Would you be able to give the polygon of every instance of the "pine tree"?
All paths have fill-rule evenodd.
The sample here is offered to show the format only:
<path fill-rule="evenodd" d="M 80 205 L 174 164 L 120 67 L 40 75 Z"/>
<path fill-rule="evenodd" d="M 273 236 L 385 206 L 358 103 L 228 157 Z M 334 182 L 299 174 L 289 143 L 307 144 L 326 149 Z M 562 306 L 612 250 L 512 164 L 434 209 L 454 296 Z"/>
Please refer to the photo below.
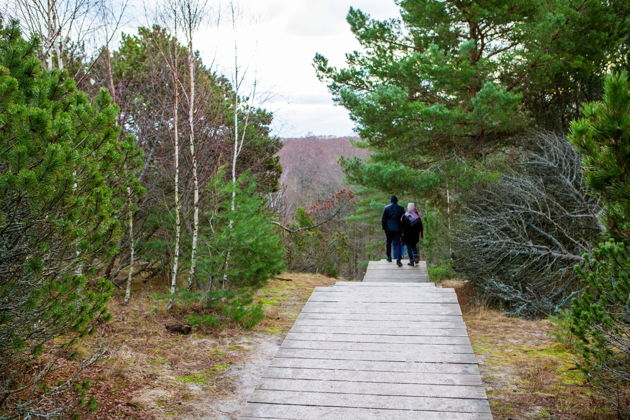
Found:
<path fill-rule="evenodd" d="M 62 351 L 67 351 L 78 337 L 91 333 L 96 322 L 107 318 L 106 303 L 111 292 L 109 282 L 92 278 L 102 261 L 112 254 L 121 233 L 120 222 L 125 206 L 128 187 L 135 190 L 136 186 L 129 170 L 135 168 L 137 155 L 133 138 L 120 138 L 121 129 L 116 126 L 117 108 L 111 104 L 109 94 L 104 89 L 92 100 L 76 89 L 74 81 L 63 71 L 43 71 L 37 57 L 38 43 L 24 41 L 15 23 L 7 27 L 0 27 L 0 176 L 0 377 L 0 415 L 9 414 L 26 416 L 39 410 L 39 406 L 46 396 L 58 393 L 67 385 L 64 380 L 44 393 L 36 388 L 57 365 L 56 360 Z M 48 363 L 38 363 L 38 356 L 46 351 Z"/>
<path fill-rule="evenodd" d="M 225 171 L 220 171 L 209 183 L 209 200 L 201 222 L 200 243 L 204 251 L 199 256 L 199 270 L 203 278 L 210 279 L 210 284 L 205 285 L 207 289 L 217 288 L 217 283 L 212 283 L 212 279 L 226 279 L 225 288 L 240 289 L 257 289 L 263 286 L 269 278 L 282 272 L 285 266 L 282 240 L 274 229 L 270 212 L 265 206 L 266 202 L 256 191 L 257 187 L 251 175 L 245 174 L 240 177 L 235 184 L 225 182 Z M 232 197 L 235 197 L 236 211 L 232 210 Z M 227 253 L 230 253 L 230 265 L 225 264 Z"/>
<path fill-rule="evenodd" d="M 630 85 L 627 72 L 620 72 L 609 76 L 606 80 L 604 97 L 602 101 L 589 104 L 584 107 L 584 117 L 571 125 L 570 141 L 581 152 L 587 186 L 600 197 L 605 209 L 603 217 L 606 227 L 605 240 L 595 248 L 583 267 L 576 267 L 585 287 L 584 293 L 574 301 L 568 317 L 570 331 L 577 340 L 577 345 L 582 357 L 581 366 L 598 384 L 606 388 L 606 394 L 617 408 L 621 418 L 630 415 L 630 394 L 627 389 L 630 382 L 630 254 Z"/>

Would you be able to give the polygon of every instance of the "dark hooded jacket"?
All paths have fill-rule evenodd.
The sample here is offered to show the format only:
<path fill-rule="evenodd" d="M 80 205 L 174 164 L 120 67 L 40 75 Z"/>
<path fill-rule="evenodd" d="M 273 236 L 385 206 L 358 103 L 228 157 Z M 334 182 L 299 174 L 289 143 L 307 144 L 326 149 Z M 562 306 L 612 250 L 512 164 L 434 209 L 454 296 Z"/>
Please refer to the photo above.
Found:
<path fill-rule="evenodd" d="M 405 212 L 404 208 L 397 204 L 397 200 L 393 200 L 389 205 L 385 206 L 382 217 L 382 229 L 390 233 L 401 233 L 402 230 L 401 225 L 401 219 Z"/>

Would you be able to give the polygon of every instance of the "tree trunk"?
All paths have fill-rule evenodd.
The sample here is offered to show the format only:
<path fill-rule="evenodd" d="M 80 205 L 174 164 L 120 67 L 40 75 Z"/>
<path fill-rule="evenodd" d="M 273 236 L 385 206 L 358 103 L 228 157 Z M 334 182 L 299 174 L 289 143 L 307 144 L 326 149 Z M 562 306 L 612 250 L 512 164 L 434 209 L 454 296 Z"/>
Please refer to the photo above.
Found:
<path fill-rule="evenodd" d="M 124 302 L 126 305 L 129 301 L 131 296 L 131 287 L 134 270 L 134 264 L 135 250 L 134 245 L 133 214 L 132 195 L 130 187 L 127 187 L 128 203 L 127 202 L 128 207 L 127 211 L 129 236 L 130 253 L 129 272 L 128 272 L 126 288 Z"/>
<path fill-rule="evenodd" d="M 174 302 L 177 279 L 178 267 L 180 252 L 181 220 L 180 216 L 181 208 L 179 197 L 179 143 L 178 120 L 179 93 L 178 90 L 177 59 L 175 58 L 175 63 L 173 69 L 173 77 L 174 99 L 173 109 L 174 141 L 174 164 L 175 168 L 174 183 L 175 215 L 175 237 L 173 261 L 170 286 L 170 294 L 167 307 L 168 310 L 172 309 Z"/>
<path fill-rule="evenodd" d="M 131 296 L 131 288 L 134 271 L 135 257 L 134 232 L 133 219 L 134 216 L 133 211 L 133 200 L 131 187 L 127 187 L 127 206 L 128 232 L 130 256 L 124 301 L 124 304 L 128 304 Z M 108 80 L 111 97 L 114 104 L 116 103 L 116 93 L 111 62 L 111 57 L 109 49 L 106 48 L 105 53 L 108 75 Z M 107 268 L 111 271 L 111 265 Z"/>
<path fill-rule="evenodd" d="M 194 111 L 195 101 L 194 57 L 193 52 L 192 34 L 189 34 L 189 64 L 190 84 L 189 107 L 189 125 L 190 135 L 189 139 L 190 143 L 190 149 L 192 165 L 193 185 L 193 226 L 191 250 L 191 257 L 188 281 L 188 290 L 192 290 L 196 266 L 196 255 L 198 238 L 199 224 L 199 185 L 197 165 L 197 159 L 195 151 Z"/>

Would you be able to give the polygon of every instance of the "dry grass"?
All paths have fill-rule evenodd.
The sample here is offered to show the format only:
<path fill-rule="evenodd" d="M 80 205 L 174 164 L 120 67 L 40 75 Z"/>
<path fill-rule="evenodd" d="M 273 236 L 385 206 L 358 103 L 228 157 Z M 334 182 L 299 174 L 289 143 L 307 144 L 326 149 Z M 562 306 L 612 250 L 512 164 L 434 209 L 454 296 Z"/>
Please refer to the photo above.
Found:
<path fill-rule="evenodd" d="M 108 348 L 107 358 L 87 370 L 86 375 L 92 382 L 88 396 L 94 396 L 98 402 L 98 410 L 90 413 L 86 408 L 80 411 L 82 418 L 93 419 L 132 418 L 140 419 L 193 418 L 215 402 L 238 394 L 237 373 L 231 374 L 233 364 L 240 365 L 253 356 L 253 347 L 244 344 L 248 336 L 281 337 L 289 330 L 315 286 L 333 285 L 336 280 L 320 275 L 285 273 L 258 292 L 256 300 L 265 304 L 266 318 L 252 330 L 246 331 L 232 324 L 220 329 L 207 328 L 195 330 L 188 336 L 169 333 L 165 328 L 166 324 L 181 322 L 190 308 L 178 308 L 170 313 L 165 310 L 165 301 L 157 296 L 165 287 L 154 290 L 145 287 L 134 295 L 130 305 L 124 307 L 119 299 L 114 299 L 109 306 L 114 319 L 100 328 L 96 336 L 82 342 L 80 350 L 86 355 L 103 345 Z M 450 280 L 440 284 L 456 289 L 474 349 L 481 362 L 481 372 L 495 419 L 594 419 L 615 418 L 603 408 L 602 400 L 587 387 L 584 377 L 574 368 L 573 356 L 552 338 L 553 324 L 546 320 L 526 320 L 507 317 L 500 312 L 489 308 L 460 281 Z"/>
<path fill-rule="evenodd" d="M 182 321 L 189 308 L 176 307 L 172 312 L 165 311 L 165 302 L 162 297 L 163 287 L 155 290 L 147 286 L 136 292 L 128 306 L 122 305 L 120 298 L 114 298 L 110 304 L 111 321 L 99 329 L 97 335 L 81 342 L 82 352 L 88 353 L 104 345 L 108 351 L 106 358 L 86 371 L 85 375 L 92 383 L 87 397 L 94 396 L 98 403 L 98 411 L 90 412 L 86 407 L 79 412 L 82 418 L 95 419 L 129 418 L 144 419 L 193 417 L 200 404 L 211 404 L 212 400 L 224 398 L 236 392 L 235 378 L 230 373 L 230 366 L 247 359 L 251 347 L 242 345 L 244 336 L 255 334 L 283 335 L 291 326 L 314 287 L 332 284 L 337 280 L 318 275 L 299 274 L 284 274 L 279 277 L 287 280 L 273 280 L 257 294 L 257 300 L 264 303 L 267 317 L 250 332 L 232 324 L 220 329 L 207 328 L 194 330 L 191 335 L 172 334 L 165 329 L 165 325 Z"/>
<path fill-rule="evenodd" d="M 481 363 L 480 368 L 483 380 L 495 419 L 597 419 L 616 418 L 604 405 L 603 401 L 586 385 L 584 376 L 575 368 L 574 356 L 553 338 L 554 324 L 548 320 L 528 320 L 507 317 L 499 311 L 488 307 L 473 294 L 462 281 L 452 280 L 441 283 L 445 287 L 454 287 L 458 295 L 473 348 Z"/>

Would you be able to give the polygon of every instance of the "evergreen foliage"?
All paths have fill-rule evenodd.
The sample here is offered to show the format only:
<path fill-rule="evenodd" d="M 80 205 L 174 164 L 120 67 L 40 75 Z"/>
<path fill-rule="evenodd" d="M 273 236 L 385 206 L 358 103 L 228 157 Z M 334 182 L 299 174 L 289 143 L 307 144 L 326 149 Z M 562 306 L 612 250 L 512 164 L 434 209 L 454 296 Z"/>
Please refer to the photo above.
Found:
<path fill-rule="evenodd" d="M 334 68 L 323 55 L 316 55 L 314 64 L 319 78 L 326 82 L 336 101 L 348 109 L 365 146 L 376 152 L 364 162 L 355 161 L 345 162 L 345 168 L 351 180 L 387 193 L 406 193 L 421 197 L 440 213 L 445 226 L 451 226 L 461 208 L 462 194 L 481 182 L 498 178 L 495 170 L 513 147 L 527 146 L 528 137 L 521 135 L 533 126 L 563 132 L 585 102 L 599 98 L 604 73 L 609 64 L 623 62 L 622 54 L 630 32 L 628 2 L 591 0 L 576 2 L 569 0 L 540 1 L 534 0 L 518 1 L 399 0 L 401 18 L 382 21 L 372 19 L 363 11 L 351 9 L 346 19 L 362 49 L 346 54 L 346 67 Z M 437 252 L 442 255 L 450 254 L 446 248 Z"/>
<path fill-rule="evenodd" d="M 266 200 L 255 191 L 257 187 L 252 176 L 246 173 L 240 177 L 236 185 L 224 182 L 224 172 L 220 172 L 208 183 L 209 197 L 206 209 L 202 214 L 202 229 L 200 237 L 199 280 L 203 288 L 210 289 L 214 288 L 257 289 L 263 286 L 269 278 L 282 272 L 285 268 L 283 243 L 281 238 L 272 225 L 272 215 L 266 207 Z M 231 197 L 234 190 L 236 194 L 236 211 L 231 211 Z"/>
<path fill-rule="evenodd" d="M 581 367 L 601 386 L 607 388 L 607 396 L 617 408 L 621 417 L 630 415 L 630 393 L 627 388 L 630 383 L 630 127 L 630 85 L 626 71 L 609 75 L 606 80 L 604 97 L 602 101 L 589 104 L 584 107 L 584 117 L 572 124 L 570 139 L 582 154 L 586 184 L 600 197 L 604 207 L 603 219 L 606 225 L 605 240 L 595 248 L 583 267 L 576 268 L 585 288 L 584 293 L 574 300 L 571 310 L 567 313 L 570 333 L 576 338 L 577 347 L 582 358 Z"/>
<path fill-rule="evenodd" d="M 570 141 L 582 155 L 583 169 L 586 184 L 601 198 L 605 209 L 605 222 L 610 236 L 630 243 L 630 85 L 627 72 L 623 71 L 609 76 L 606 80 L 603 100 L 585 105 L 583 118 L 571 123 Z"/>
<path fill-rule="evenodd" d="M 96 322 L 107 319 L 106 304 L 111 292 L 110 282 L 95 277 L 99 262 L 113 254 L 121 232 L 120 213 L 125 207 L 128 187 L 134 191 L 138 189 L 132 172 L 138 165 L 138 154 L 132 137 L 121 137 L 121 129 L 116 124 L 118 109 L 112 105 L 107 91 L 102 90 L 92 101 L 76 88 L 74 81 L 64 72 L 43 70 L 37 58 L 38 43 L 25 41 L 14 23 L 0 29 L 0 370 L 0 417 L 15 415 L 25 416 L 46 415 L 46 410 L 40 405 L 47 395 L 58 393 L 68 385 L 63 381 L 45 393 L 34 388 L 45 380 L 47 374 L 58 368 L 57 358 L 65 351 L 69 351 L 77 338 L 92 332 Z M 47 363 L 43 363 L 38 356 L 47 352 Z"/>

